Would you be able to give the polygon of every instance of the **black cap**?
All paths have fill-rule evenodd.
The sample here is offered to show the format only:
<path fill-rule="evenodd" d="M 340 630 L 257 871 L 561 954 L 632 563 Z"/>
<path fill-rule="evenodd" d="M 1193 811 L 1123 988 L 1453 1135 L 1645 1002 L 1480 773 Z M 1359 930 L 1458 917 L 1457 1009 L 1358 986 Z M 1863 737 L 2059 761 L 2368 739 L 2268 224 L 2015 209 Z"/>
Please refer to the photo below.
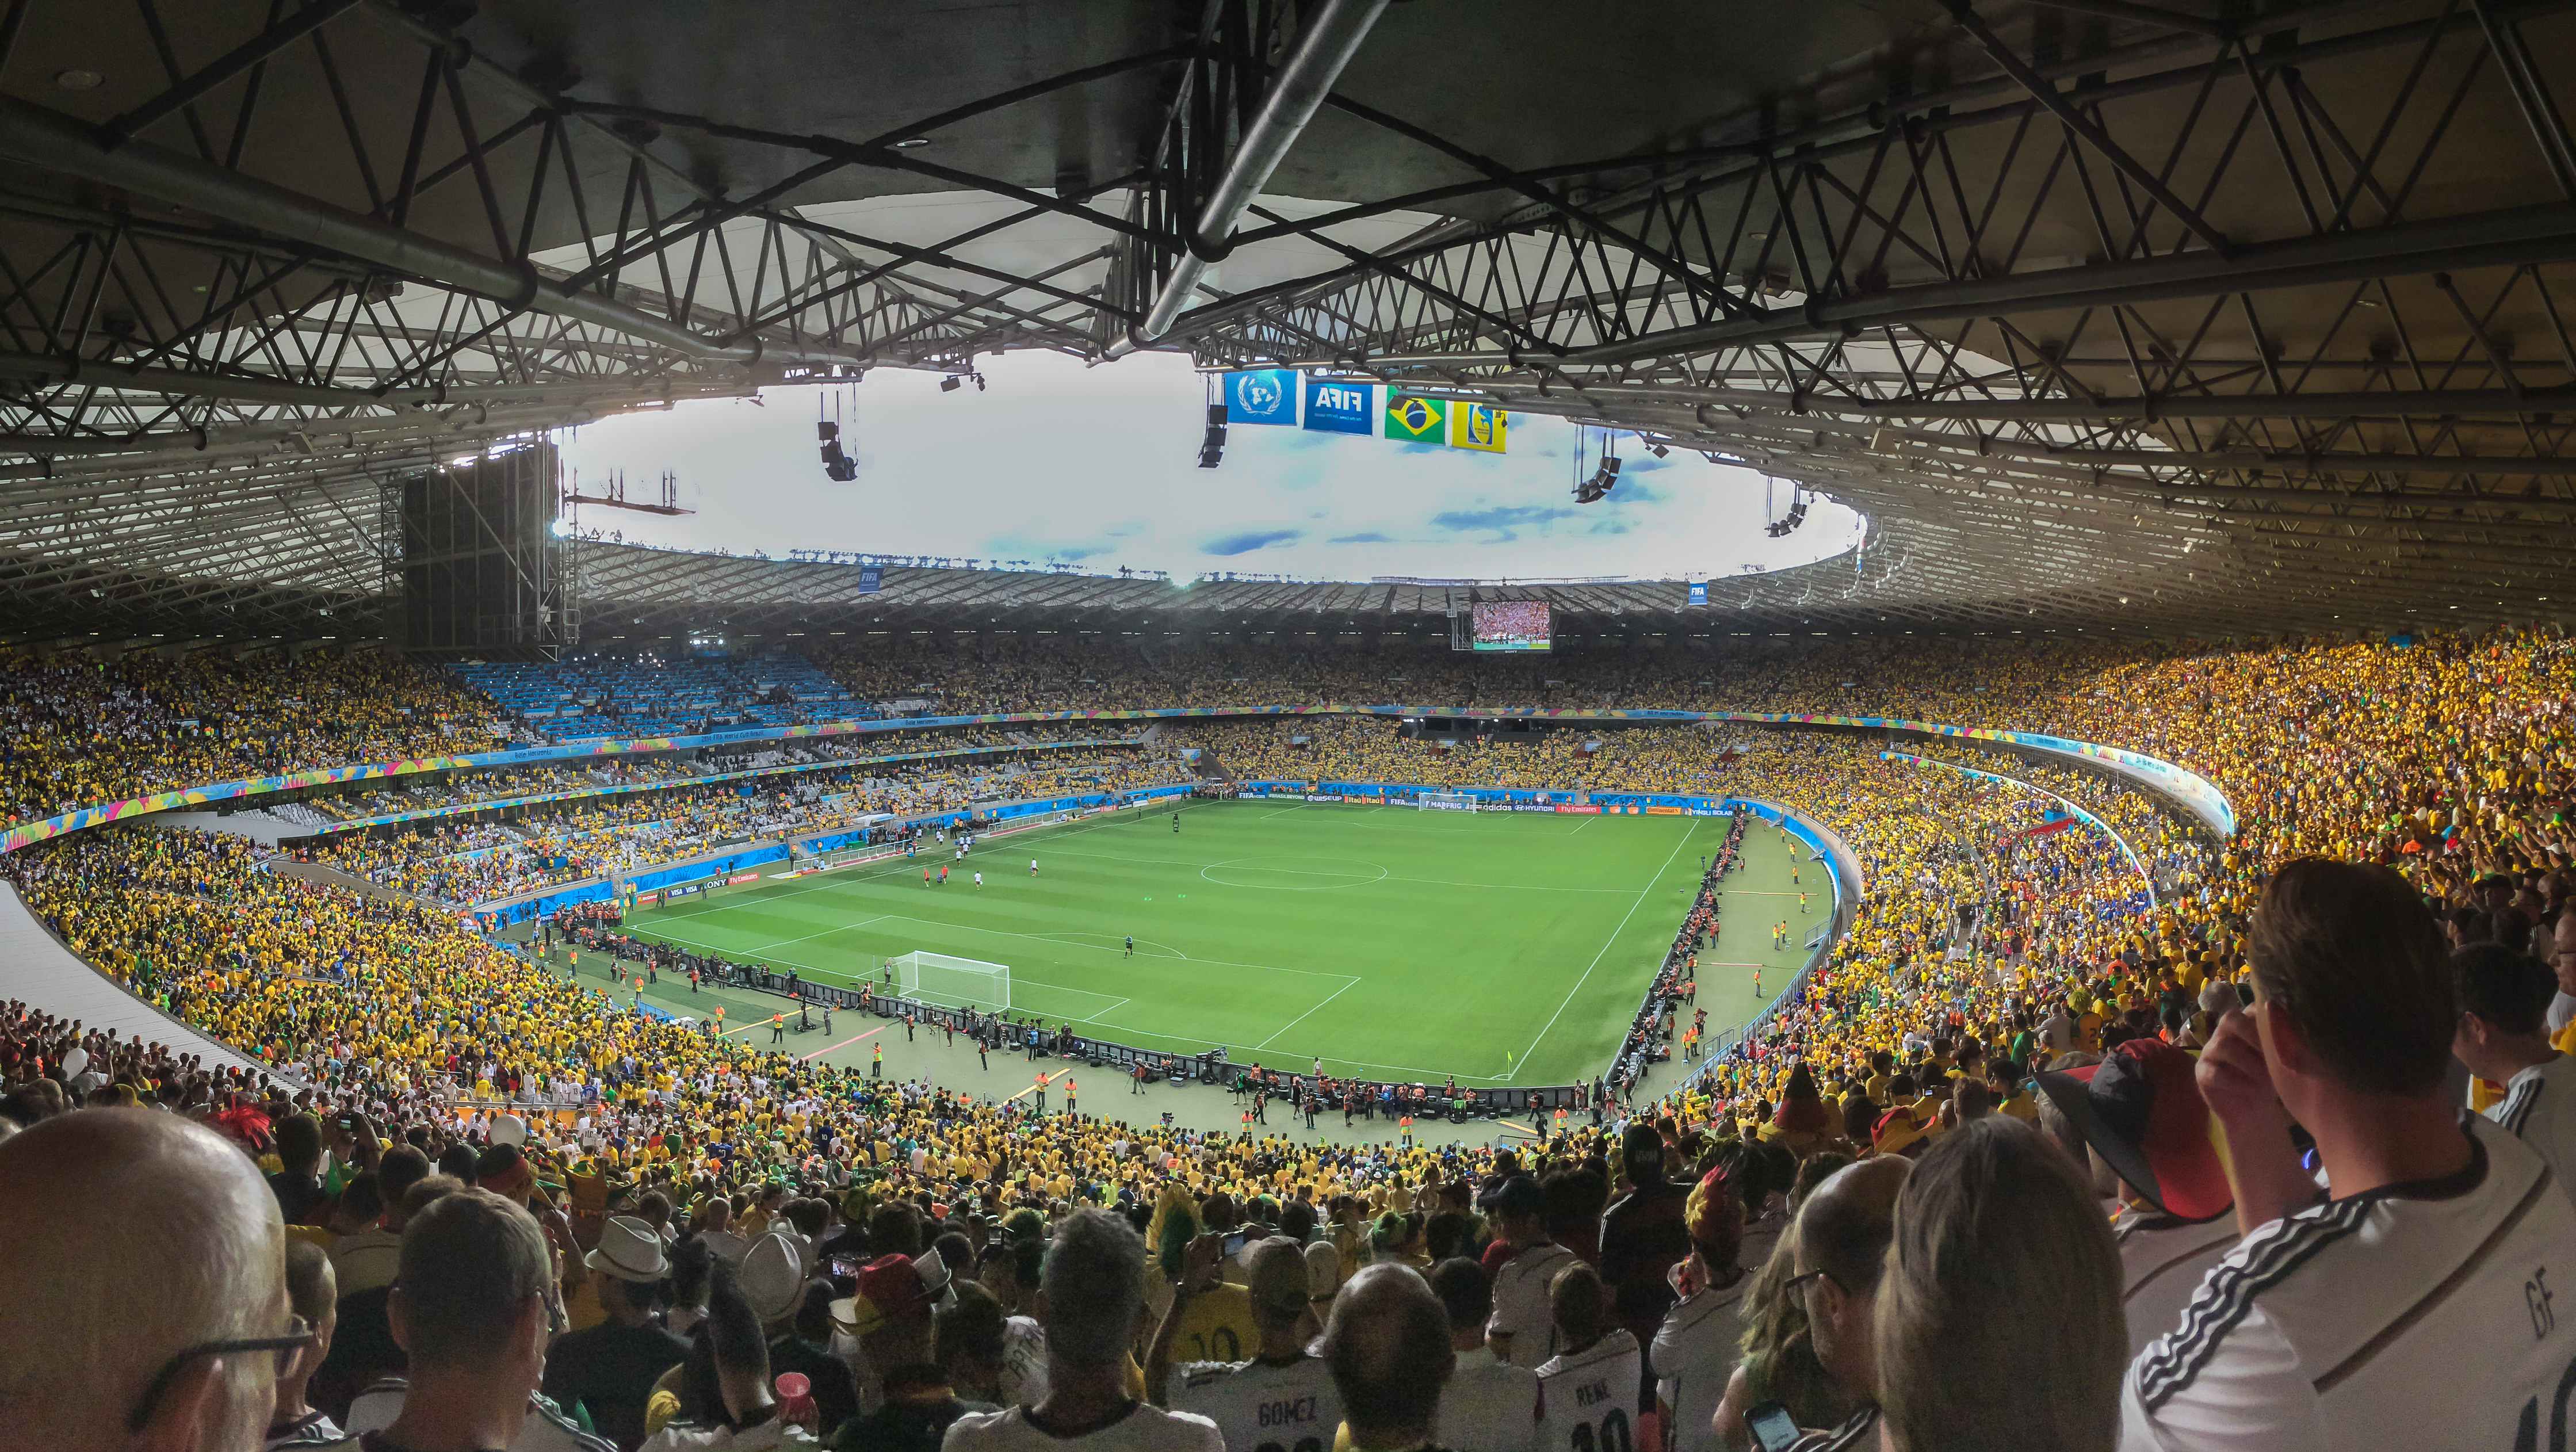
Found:
<path fill-rule="evenodd" d="M 1481 1204 L 1488 1212 L 1499 1214 L 1532 1215 L 1543 1213 L 1546 1204 L 1544 1195 L 1536 1179 L 1526 1173 L 1509 1177 L 1483 1197 Z"/>

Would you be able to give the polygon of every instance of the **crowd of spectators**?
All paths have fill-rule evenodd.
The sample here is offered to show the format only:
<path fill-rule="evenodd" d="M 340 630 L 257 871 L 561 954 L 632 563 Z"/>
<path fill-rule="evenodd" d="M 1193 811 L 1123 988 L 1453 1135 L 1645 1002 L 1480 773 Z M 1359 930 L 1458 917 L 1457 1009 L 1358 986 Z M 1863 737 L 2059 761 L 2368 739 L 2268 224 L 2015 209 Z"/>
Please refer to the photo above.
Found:
<path fill-rule="evenodd" d="M 2222 846 L 2123 787 L 1954 742 L 1924 754 L 2036 783 L 2119 831 L 2060 825 L 2054 798 L 1819 733 L 1661 728 L 1435 748 L 1374 723 L 1262 723 L 1208 739 L 1238 777 L 1277 757 L 1315 776 L 1489 786 L 1533 763 L 1592 774 L 1547 787 L 1706 791 L 1775 799 L 1835 828 L 1865 869 L 1853 927 L 1798 990 L 1680 1091 L 1514 1150 L 1349 1146 L 1138 1127 L 763 1055 L 567 983 L 445 914 L 271 873 L 239 837 L 111 827 L 10 855 L 5 870 L 72 950 L 267 1068 L 240 1076 L 10 1004 L 0 1039 L 0 1345 L 0 1447 L 318 1445 L 364 1426 L 382 1447 L 846 1445 L 1260 1447 L 1266 1407 L 1320 1447 L 1745 1447 L 2341 1447 L 2381 1441 L 2500 1444 L 2557 1416 L 2572 1348 L 2549 1309 L 2545 1274 L 2576 1233 L 2564 1008 L 2541 957 L 2576 975 L 2568 867 L 2574 654 L 2540 631 L 2467 640 L 2249 648 L 1871 643 L 1747 663 L 1714 686 L 1630 675 L 1603 696 L 1948 719 L 2113 741 L 2204 772 L 2232 794 L 2242 828 Z M 1043 701 L 1086 664 L 1076 652 L 976 661 L 957 687 Z M 97 725 L 98 776 L 8 766 L 12 783 L 117 782 L 127 759 Z M 1194 662 L 1176 646 L 1115 684 L 1139 692 Z M 158 1237 L 119 1231 L 173 1203 L 195 1211 Z"/>
<path fill-rule="evenodd" d="M 623 767 L 593 795 L 513 807 L 508 822 L 440 819 L 299 839 L 288 850 L 300 860 L 322 863 L 395 890 L 458 906 L 488 902 L 605 874 L 623 875 L 739 843 L 853 831 L 882 816 L 963 811 L 999 801 L 1100 792 L 1125 792 L 1187 779 L 1183 763 L 1166 752 L 1107 746 L 1036 745 L 1039 739 L 960 742 L 932 736 L 901 743 L 915 752 L 972 748 L 983 754 L 942 760 L 834 763 L 862 755 L 845 749 L 809 754 L 810 772 L 699 782 L 705 771 L 653 773 Z"/>
<path fill-rule="evenodd" d="M 151 652 L 132 653 L 111 664 L 79 650 L 44 655 L 0 647 L 0 819 L 20 821 L 164 790 L 361 762 L 375 762 L 488 749 L 500 735 L 491 704 L 426 671 L 374 653 L 315 653 L 293 661 L 276 651 L 237 657 L 202 649 L 173 662 Z"/>
<path fill-rule="evenodd" d="M 0 1019 L 0 1227 L 17 1253 L 0 1261 L 0 1447 L 611 1447 L 1262 1447 L 1271 1433 L 1359 1447 L 2076 1449 L 2502 1443 L 2551 1405 L 2572 1343 L 2530 1293 L 2576 1235 L 2576 1204 L 2538 1148 L 2490 1118 L 2460 1119 L 2444 1071 L 2454 1031 L 2525 1030 L 2547 986 L 2503 961 L 2451 954 L 2419 896 L 2391 870 L 2302 858 L 2274 876 L 2254 916 L 2254 990 L 2212 1013 L 2199 1066 L 2164 1038 L 2076 1027 L 2038 1070 L 1998 1069 L 1973 1037 L 1940 1038 L 1883 1074 L 1890 1106 L 1863 1139 L 1838 1134 L 1805 1074 L 1760 1128 L 1656 1114 L 1508 1150 L 1359 1152 L 1046 1115 L 675 1040 L 606 1012 L 578 1026 L 605 1044 L 546 1038 L 560 998 L 452 1026 L 592 1063 L 617 1089 L 569 1111 L 471 1114 L 337 1062 L 352 1047 L 398 1069 L 405 1044 L 383 1005 L 297 1087 L 214 1074 L 10 1004 Z M 179 849 L 148 864 L 154 880 L 205 886 L 222 868 Z M 621 1080 L 607 1057 L 641 1050 L 679 1073 Z M 174 1203 L 191 1210 L 156 1236 L 124 1227 Z M 96 1295 L 127 1277 L 161 1295 Z"/>

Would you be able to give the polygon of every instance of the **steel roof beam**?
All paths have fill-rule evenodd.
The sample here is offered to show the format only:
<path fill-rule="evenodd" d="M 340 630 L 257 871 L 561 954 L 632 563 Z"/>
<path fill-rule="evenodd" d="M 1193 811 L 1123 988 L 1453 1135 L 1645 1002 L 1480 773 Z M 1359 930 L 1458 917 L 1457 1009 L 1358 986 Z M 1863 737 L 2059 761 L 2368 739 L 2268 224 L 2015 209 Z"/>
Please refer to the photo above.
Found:
<path fill-rule="evenodd" d="M 10 97 L 0 97 L 0 153 L 55 172 L 180 205 L 406 275 L 446 284 L 518 308 L 572 318 L 650 341 L 692 358 L 747 363 L 763 356 L 760 344 L 724 344 L 606 297 L 548 281 L 531 264 L 500 261 L 142 141 L 106 148 L 91 128 L 70 117 Z M 790 355 L 850 359 L 846 349 L 806 347 L 783 348 Z"/>

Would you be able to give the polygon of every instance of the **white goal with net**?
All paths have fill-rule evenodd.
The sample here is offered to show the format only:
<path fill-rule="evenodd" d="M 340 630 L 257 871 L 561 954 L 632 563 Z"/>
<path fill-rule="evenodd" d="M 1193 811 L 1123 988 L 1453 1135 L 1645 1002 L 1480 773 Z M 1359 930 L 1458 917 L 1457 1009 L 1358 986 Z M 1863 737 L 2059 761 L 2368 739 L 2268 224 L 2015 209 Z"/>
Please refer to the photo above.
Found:
<path fill-rule="evenodd" d="M 969 1007 L 990 1013 L 1010 1008 L 1010 971 L 1007 965 L 917 950 L 895 959 L 898 987 L 904 997 L 944 1007 Z"/>
<path fill-rule="evenodd" d="M 1480 809 L 1480 803 L 1476 798 L 1462 794 L 1452 793 L 1425 793 L 1417 799 L 1419 810 L 1452 810 L 1473 812 Z"/>

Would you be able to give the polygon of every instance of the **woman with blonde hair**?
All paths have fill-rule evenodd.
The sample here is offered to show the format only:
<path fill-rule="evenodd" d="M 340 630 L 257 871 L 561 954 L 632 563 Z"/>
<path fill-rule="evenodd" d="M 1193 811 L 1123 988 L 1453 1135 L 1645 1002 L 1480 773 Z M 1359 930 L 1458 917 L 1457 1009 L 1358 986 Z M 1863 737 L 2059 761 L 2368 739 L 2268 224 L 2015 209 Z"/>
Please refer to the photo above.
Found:
<path fill-rule="evenodd" d="M 1967 1122 L 1935 1142 L 1908 1175 L 1895 1205 L 1893 1237 L 1876 1299 L 1874 1323 L 1882 1424 L 1892 1452 L 2108 1452 L 2119 1443 L 2121 1378 L 2130 1355 L 2118 1254 L 2098 1202 L 2067 1156 L 2013 1116 L 1992 1115 Z"/>

